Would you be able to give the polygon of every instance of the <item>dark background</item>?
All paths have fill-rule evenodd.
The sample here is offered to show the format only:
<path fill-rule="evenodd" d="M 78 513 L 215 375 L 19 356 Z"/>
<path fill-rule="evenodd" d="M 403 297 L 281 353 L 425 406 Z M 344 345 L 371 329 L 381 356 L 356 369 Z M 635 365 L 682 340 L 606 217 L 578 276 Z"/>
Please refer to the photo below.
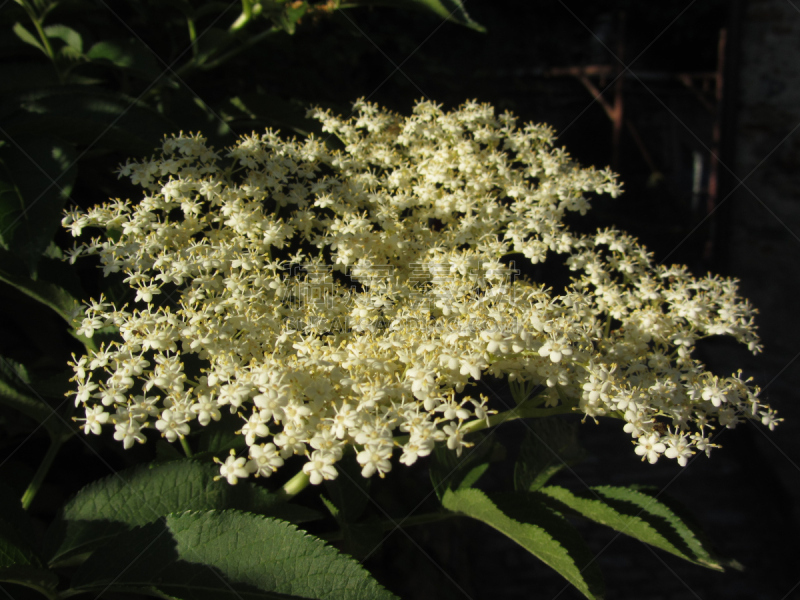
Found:
<path fill-rule="evenodd" d="M 572 225 L 582 228 L 616 226 L 640 238 L 659 261 L 688 264 L 698 276 L 709 270 L 742 279 L 742 291 L 759 307 L 766 352 L 758 358 L 725 341 L 700 347 L 704 359 L 721 375 L 742 368 L 764 388 L 767 399 L 787 420 L 773 433 L 750 423 L 720 433 L 711 460 L 701 455 L 683 469 L 666 459 L 655 466 L 640 463 L 618 422 L 585 423 L 579 431 L 589 458 L 557 475 L 556 483 L 578 490 L 588 485 L 649 484 L 681 502 L 697 519 L 720 554 L 742 565 L 721 575 L 687 563 L 590 524 L 578 523 L 605 575 L 609 599 L 799 599 L 800 467 L 796 400 L 798 319 L 794 316 L 798 283 L 798 172 L 800 149 L 792 135 L 800 117 L 790 104 L 800 86 L 799 53 L 768 54 L 776 39 L 800 38 L 800 15 L 789 2 L 701 0 L 647 2 L 554 0 L 529 2 L 474 0 L 464 3 L 472 18 L 487 28 L 483 34 L 424 13 L 385 7 L 361 8 L 299 23 L 295 35 L 275 35 L 213 72 L 180 72 L 186 41 L 177 28 L 171 36 L 148 18 L 148 10 L 158 12 L 163 23 L 179 13 L 166 3 L 122 3 L 113 18 L 101 3 L 66 3 L 61 17 L 95 40 L 110 35 L 136 37 L 155 54 L 157 71 L 171 63 L 179 74 L 169 86 L 152 88 L 152 77 L 107 79 L 89 65 L 80 73 L 106 81 L 98 87 L 117 90 L 157 105 L 172 131 L 201 129 L 220 146 L 249 131 L 269 126 L 302 133 L 314 128 L 303 116 L 308 105 L 320 105 L 348 115 L 350 103 L 360 96 L 407 114 L 416 99 L 429 98 L 451 109 L 469 98 L 488 102 L 525 120 L 552 124 L 570 153 L 584 165 L 614 166 L 627 190 L 619 200 L 597 199 L 589 216 Z M 393 532 L 364 563 L 379 580 L 404 599 L 578 598 L 560 577 L 511 542 L 482 525 L 461 519 Z M 66 447 L 34 508 L 44 518 L 81 485 L 142 458 L 141 449 L 128 453 L 92 438 L 90 443 L 109 460 L 102 465 L 80 439 Z M 50 357 L 52 369 L 79 348 L 64 334 L 62 322 L 27 304 L 3 327 L 2 354 L 24 363 Z M 85 207 L 126 193 L 112 172 L 121 160 L 155 147 L 164 131 L 142 125 L 140 148 L 88 148 L 71 200 Z M 373 482 L 375 503 L 399 518 L 428 502 L 425 474 L 422 468 L 392 471 L 391 482 Z M 614 145 L 611 120 L 579 79 L 553 70 L 602 65 L 613 67 L 610 76 L 590 79 L 611 103 L 622 63 L 633 71 L 623 77 L 624 117 L 639 133 L 640 145 L 625 128 Z M 24 426 L 4 418 L 6 448 L 26 446 L 2 468 L 8 480 L 24 482 L 44 452 L 43 440 L 25 438 Z M 713 84 L 689 90 L 678 74 L 718 73 L 726 80 L 720 103 Z M 42 62 L 32 49 L 22 53 L 3 37 L 0 50 L 32 69 Z M 525 432 L 524 424 L 503 425 L 497 435 L 511 450 Z M 708 201 L 712 153 L 719 157 L 718 192 Z M 763 75 L 762 54 L 785 68 Z M 389 495 L 399 478 L 409 493 L 404 499 Z M 720 67 L 720 29 L 727 30 L 727 49 Z M 752 214 L 750 190 L 768 210 Z M 14 292 L 3 290 L 2 300 L 22 305 Z M 237 111 L 230 98 L 242 98 L 249 111 Z M 96 291 L 84 272 L 83 284 L 90 296 Z M 72 245 L 66 235 L 58 234 L 63 248 Z M 6 77 L 4 91 L 16 85 Z"/>

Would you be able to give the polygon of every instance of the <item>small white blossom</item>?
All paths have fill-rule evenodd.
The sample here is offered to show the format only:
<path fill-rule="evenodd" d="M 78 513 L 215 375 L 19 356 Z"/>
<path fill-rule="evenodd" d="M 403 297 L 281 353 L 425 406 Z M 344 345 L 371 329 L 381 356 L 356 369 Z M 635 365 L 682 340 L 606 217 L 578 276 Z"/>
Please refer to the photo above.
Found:
<path fill-rule="evenodd" d="M 710 452 L 709 431 L 717 424 L 734 428 L 742 418 L 757 419 L 772 430 L 780 420 L 748 379 L 714 376 L 693 356 L 697 339 L 726 334 L 755 352 L 761 351 L 752 307 L 739 296 L 736 281 L 712 276 L 694 278 L 685 267 L 660 265 L 631 236 L 611 228 L 581 236 L 567 226 L 569 212 L 586 213 L 592 193 L 616 196 L 622 191 L 613 172 L 577 166 L 546 125 L 523 125 L 474 101 L 448 112 L 432 102 L 419 102 L 405 118 L 362 100 L 349 119 L 315 108 L 310 114 L 343 143 L 343 150 L 330 150 L 319 139 L 285 139 L 272 130 L 244 136 L 226 151 L 216 152 L 201 134 L 168 136 L 154 157 L 124 163 L 117 173 L 143 189 L 139 202 L 113 200 L 87 211 L 69 210 L 62 223 L 76 237 L 93 228 L 107 233 L 75 246 L 68 257 L 96 256 L 105 275 L 121 273 L 132 304 L 117 307 L 101 296 L 75 317 L 75 331 L 87 337 L 117 327 L 116 340 L 72 361 L 75 403 L 84 407 L 83 431 L 97 435 L 110 425 L 125 448 L 145 441 L 144 430 L 154 428 L 171 442 L 222 419 L 222 411 L 240 416 L 249 458 L 230 456 L 221 464 L 220 477 L 232 483 L 251 474 L 267 477 L 293 455 L 310 457 L 303 469 L 314 485 L 337 477 L 336 464 L 351 445 L 365 477 L 389 472 L 394 447 L 406 466 L 430 454 L 438 442 L 461 454 L 470 425 L 488 426 L 496 408 L 485 398 L 474 402 L 464 391 L 490 377 L 530 386 L 541 409 L 573 409 L 589 418 L 608 416 L 624 420 L 623 430 L 637 440 L 635 452 L 652 463 L 662 454 L 684 466 L 693 452 Z M 523 278 L 507 258 L 516 254 L 538 264 L 557 254 L 571 272 L 571 283 L 555 288 Z"/>
<path fill-rule="evenodd" d="M 217 479 L 225 478 L 229 484 L 233 485 L 237 484 L 239 479 L 246 478 L 249 476 L 250 472 L 247 467 L 247 458 L 243 457 L 237 457 L 235 451 L 231 450 L 230 454 L 226 459 L 224 463 L 217 458 L 213 459 L 220 465 L 220 475 L 214 478 Z"/>

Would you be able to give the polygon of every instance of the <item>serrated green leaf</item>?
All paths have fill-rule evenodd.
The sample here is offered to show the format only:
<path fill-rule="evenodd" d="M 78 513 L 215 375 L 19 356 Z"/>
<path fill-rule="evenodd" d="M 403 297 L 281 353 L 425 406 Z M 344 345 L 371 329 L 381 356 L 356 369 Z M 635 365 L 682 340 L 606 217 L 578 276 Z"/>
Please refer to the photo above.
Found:
<path fill-rule="evenodd" d="M 72 582 L 73 588 L 88 591 L 125 586 L 154 587 L 177 598 L 236 600 L 243 598 L 310 598 L 324 600 L 387 600 L 396 598 L 377 583 L 361 565 L 315 538 L 282 521 L 236 511 L 227 510 L 169 515 L 162 520 L 124 534 L 91 556 L 76 573 Z"/>
<path fill-rule="evenodd" d="M 445 508 L 483 522 L 510 538 L 556 571 L 589 599 L 602 598 L 603 586 L 598 567 L 576 531 L 565 519 L 532 494 L 523 493 L 489 496 L 477 489 L 447 489 L 441 502 Z"/>
<path fill-rule="evenodd" d="M 498 449 L 503 449 L 496 442 L 493 431 L 487 434 L 479 432 L 470 435 L 469 440 L 473 445 L 464 449 L 459 457 L 455 451 L 450 450 L 443 444 L 437 444 L 431 455 L 430 476 L 435 492 L 441 501 L 446 489 L 456 489 L 473 485 L 486 469 L 492 458 L 492 454 Z M 486 465 L 482 470 L 478 467 Z M 468 483 L 464 484 L 465 479 Z"/>
<path fill-rule="evenodd" d="M 574 493 L 558 486 L 547 486 L 540 492 L 562 503 L 572 511 L 627 535 L 664 550 L 691 562 L 717 570 L 724 570 L 721 564 L 706 547 L 698 531 L 677 515 L 675 511 L 653 496 L 639 490 L 624 487 L 608 486 L 593 487 L 584 492 Z"/>
<path fill-rule="evenodd" d="M 482 463 L 469 470 L 458 485 L 458 489 L 464 489 L 472 487 L 482 476 L 488 469 L 489 465 L 488 463 Z"/>
<path fill-rule="evenodd" d="M 20 40 L 38 49 L 43 53 L 46 54 L 46 52 L 40 41 L 20 23 L 18 22 L 11 28 Z"/>
<path fill-rule="evenodd" d="M 564 467 L 578 462 L 583 456 L 583 451 L 578 441 L 576 424 L 555 417 L 529 420 L 530 429 L 521 446 L 519 456 L 515 464 L 514 475 L 515 490 L 524 491 L 534 491 L 540 488 L 556 473 Z"/>
<path fill-rule="evenodd" d="M 0 190 L 0 245 L 21 260 L 31 274 L 35 274 L 39 260 L 59 229 L 65 204 L 72 189 L 77 172 L 75 165 L 76 154 L 74 148 L 69 144 L 50 136 L 27 135 L 13 144 L 8 144 L 0 149 L 1 178 L 6 184 Z"/>
<path fill-rule="evenodd" d="M 189 510 L 227 509 L 232 508 L 273 516 L 299 523 L 320 518 L 319 513 L 301 506 L 286 503 L 263 488 L 246 481 L 232 486 L 223 481 L 213 481 L 218 472 L 215 466 L 191 460 L 183 460 L 137 467 L 97 481 L 84 488 L 64 506 L 63 513 L 48 532 L 45 554 L 51 564 L 61 564 L 93 550 L 109 539 L 133 527 L 153 522 L 167 514 Z"/>

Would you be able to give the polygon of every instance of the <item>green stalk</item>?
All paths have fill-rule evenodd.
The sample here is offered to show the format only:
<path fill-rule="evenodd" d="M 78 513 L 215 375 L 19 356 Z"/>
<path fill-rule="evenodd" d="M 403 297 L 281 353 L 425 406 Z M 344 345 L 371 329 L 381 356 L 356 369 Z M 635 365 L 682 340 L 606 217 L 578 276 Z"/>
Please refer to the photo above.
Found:
<path fill-rule="evenodd" d="M 23 495 L 21 501 L 23 509 L 28 509 L 40 488 L 52 464 L 64 442 L 60 437 L 52 437 L 50 445 L 44 458 L 37 469 L 32 480 Z"/>
<path fill-rule="evenodd" d="M 197 43 L 197 37 L 195 24 L 193 19 L 187 16 L 187 25 L 192 52 L 193 57 L 195 60 L 198 54 Z"/>
<path fill-rule="evenodd" d="M 183 450 L 185 454 L 188 458 L 192 458 L 193 454 L 189 445 L 188 442 L 185 437 L 180 437 L 180 442 Z"/>
<path fill-rule="evenodd" d="M 63 83 L 63 77 L 58 67 L 55 54 L 48 38 L 43 30 L 42 23 L 44 19 L 44 14 L 40 15 L 37 15 L 35 9 L 27 3 L 23 3 L 23 6 L 41 41 L 46 54 L 51 61 L 56 72 L 59 83 Z"/>
<path fill-rule="evenodd" d="M 565 402 L 558 406 L 550 408 L 540 408 L 532 405 L 528 406 L 524 403 L 507 411 L 502 412 L 491 416 L 487 419 L 473 421 L 465 425 L 462 430 L 465 434 L 493 427 L 512 420 L 528 418 L 539 418 L 562 414 L 574 414 L 575 402 Z"/>
<path fill-rule="evenodd" d="M 199 66 L 193 62 L 189 62 L 175 72 L 178 77 L 185 77 L 191 74 L 193 70 L 201 69 L 205 71 L 215 69 L 232 58 L 255 45 L 270 35 L 283 29 L 277 26 L 274 26 L 254 36 L 248 37 L 241 45 L 212 61 Z"/>
<path fill-rule="evenodd" d="M 309 485 L 310 482 L 308 474 L 301 470 L 281 487 L 281 489 L 277 491 L 278 496 L 282 499 L 286 501 L 290 500 Z"/>

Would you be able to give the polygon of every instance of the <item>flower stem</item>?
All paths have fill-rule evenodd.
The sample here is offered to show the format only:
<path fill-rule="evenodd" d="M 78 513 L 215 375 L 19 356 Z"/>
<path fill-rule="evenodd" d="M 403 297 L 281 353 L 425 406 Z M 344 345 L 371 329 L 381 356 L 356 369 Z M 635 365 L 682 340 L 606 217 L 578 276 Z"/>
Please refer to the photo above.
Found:
<path fill-rule="evenodd" d="M 465 425 L 462 429 L 463 434 L 469 433 L 496 426 L 505 422 L 518 419 L 531 418 L 538 418 L 561 414 L 569 414 L 573 413 L 575 406 L 573 403 L 563 403 L 558 406 L 550 408 L 540 408 L 524 402 L 519 405 L 511 409 L 491 416 L 486 419 L 473 421 Z"/>
<path fill-rule="evenodd" d="M 60 437 L 52 437 L 46 454 L 36 471 L 32 480 L 22 496 L 21 502 L 23 509 L 28 509 L 40 488 L 55 458 L 64 442 Z"/>
<path fill-rule="evenodd" d="M 188 458 L 192 458 L 193 454 L 189 445 L 188 442 L 185 437 L 180 437 L 180 442 L 183 450 L 185 454 Z"/>
<path fill-rule="evenodd" d="M 309 485 L 309 476 L 305 472 L 301 470 L 281 487 L 282 488 L 276 493 L 284 500 L 290 500 Z"/>

